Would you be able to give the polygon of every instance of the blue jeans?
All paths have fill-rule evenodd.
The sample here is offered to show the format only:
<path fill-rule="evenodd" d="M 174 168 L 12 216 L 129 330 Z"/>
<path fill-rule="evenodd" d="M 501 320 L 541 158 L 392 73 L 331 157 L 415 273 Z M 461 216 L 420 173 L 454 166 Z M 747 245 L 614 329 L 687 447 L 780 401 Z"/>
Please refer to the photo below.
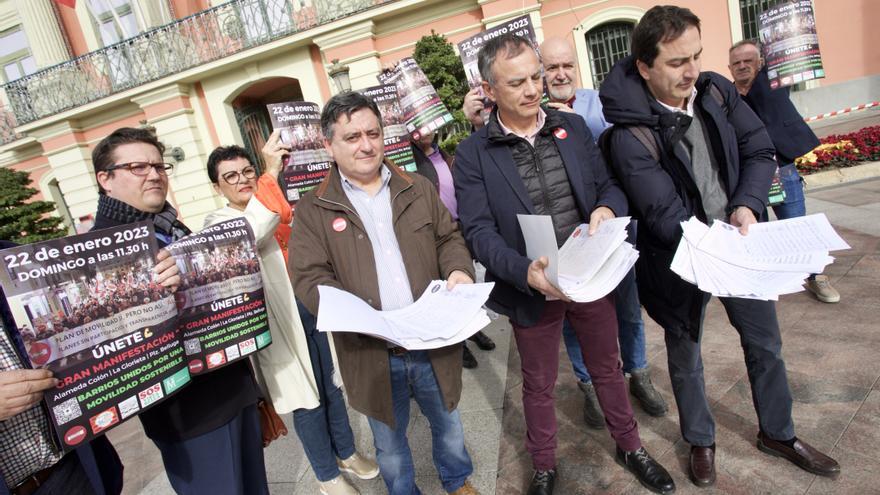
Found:
<path fill-rule="evenodd" d="M 297 300 L 298 308 L 305 332 L 312 366 L 319 394 L 320 405 L 313 409 L 298 409 L 293 412 L 294 427 L 317 479 L 322 482 L 331 480 L 340 475 L 336 459 L 346 459 L 355 453 L 354 436 L 350 426 L 345 402 L 341 389 L 334 384 L 332 378 L 334 369 L 327 335 L 316 329 L 316 318 Z"/>
<path fill-rule="evenodd" d="M 614 292 L 616 302 L 615 306 L 618 322 L 618 337 L 624 372 L 647 368 L 647 363 L 645 347 L 646 343 L 644 329 L 635 277 L 635 272 L 632 268 L 629 273 L 624 277 Z M 572 364 L 574 373 L 580 382 L 591 383 L 591 378 L 585 366 L 579 343 L 569 321 L 565 319 L 563 326 L 563 337 L 567 353 Z"/>
<path fill-rule="evenodd" d="M 806 215 L 804 188 L 801 177 L 800 177 L 795 164 L 791 163 L 780 167 L 779 170 L 780 179 L 785 195 L 783 203 L 772 207 L 778 220 L 801 217 Z M 817 274 L 811 274 L 809 278 L 813 280 Z"/>
<path fill-rule="evenodd" d="M 413 461 L 406 434 L 410 413 L 410 394 L 414 399 L 429 422 L 432 436 L 432 453 L 434 463 L 445 491 L 452 492 L 463 486 L 473 471 L 472 462 L 465 448 L 463 428 L 458 410 L 448 412 L 430 362 L 427 351 L 410 351 L 401 356 L 389 355 L 395 429 L 373 418 L 368 418 L 372 432 L 380 471 L 390 495 L 416 495 L 421 493 L 416 485 Z"/>
<path fill-rule="evenodd" d="M 791 163 L 780 167 L 779 170 L 780 179 L 785 195 L 784 202 L 778 205 L 772 207 L 778 220 L 800 217 L 806 215 L 804 189 L 795 164 Z"/>

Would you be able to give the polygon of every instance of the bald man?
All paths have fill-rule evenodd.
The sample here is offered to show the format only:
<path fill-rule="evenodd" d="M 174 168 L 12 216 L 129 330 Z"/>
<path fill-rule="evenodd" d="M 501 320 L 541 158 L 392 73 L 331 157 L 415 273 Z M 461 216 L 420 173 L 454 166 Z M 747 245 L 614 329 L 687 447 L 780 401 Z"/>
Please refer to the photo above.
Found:
<path fill-rule="evenodd" d="M 646 358 L 644 329 L 634 270 L 631 270 L 615 290 L 615 304 L 619 328 L 618 336 L 624 372 L 630 375 L 630 391 L 638 400 L 645 411 L 652 416 L 663 416 L 667 411 L 666 402 L 652 384 Z M 561 111 L 577 113 L 584 119 L 595 142 L 609 125 L 604 118 L 597 90 L 589 89 L 576 89 L 577 73 L 574 49 L 568 41 L 559 37 L 546 38 L 540 49 L 550 101 L 548 105 Z M 584 365 L 580 346 L 570 324 L 567 320 L 563 327 L 563 335 L 569 357 L 580 388 L 584 394 L 584 421 L 591 428 L 602 429 L 605 423 L 589 373 Z M 636 223 L 632 221 L 630 242 L 634 243 Z"/>

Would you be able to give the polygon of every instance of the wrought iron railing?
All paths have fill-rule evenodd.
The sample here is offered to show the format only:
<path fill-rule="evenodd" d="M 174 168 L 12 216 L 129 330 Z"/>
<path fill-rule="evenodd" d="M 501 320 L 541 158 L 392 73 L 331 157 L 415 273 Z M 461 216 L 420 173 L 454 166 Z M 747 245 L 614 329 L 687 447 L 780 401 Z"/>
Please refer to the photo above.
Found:
<path fill-rule="evenodd" d="M 40 71 L 4 85 L 10 107 L 19 126 L 185 70 L 203 64 L 217 60 L 253 47 L 345 17 L 394 0 L 234 0 L 143 33 L 115 44 Z M 0 118 L 0 137 L 6 138 L 6 121 Z M 14 129 L 10 128 L 9 133 L 14 136 Z"/>

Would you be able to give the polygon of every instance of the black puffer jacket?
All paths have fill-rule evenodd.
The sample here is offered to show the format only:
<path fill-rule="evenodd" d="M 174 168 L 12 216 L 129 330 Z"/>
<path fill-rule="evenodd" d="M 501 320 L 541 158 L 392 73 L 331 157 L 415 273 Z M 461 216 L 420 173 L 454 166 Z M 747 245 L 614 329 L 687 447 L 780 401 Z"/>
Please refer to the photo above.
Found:
<path fill-rule="evenodd" d="M 544 125 L 535 138 L 534 147 L 521 137 L 511 134 L 505 135 L 497 119 L 497 112 L 493 112 L 487 125 L 488 140 L 493 143 L 506 145 L 510 148 L 518 174 L 522 179 L 537 214 L 551 216 L 557 242 L 560 247 L 575 228 L 584 221 L 576 204 L 562 158 L 552 134 L 553 130 L 562 127 L 564 122 L 557 112 L 546 114 Z"/>
<path fill-rule="evenodd" d="M 695 215 L 705 221 L 705 216 L 687 152 L 679 142 L 692 119 L 685 114 L 674 113 L 663 107 L 650 95 L 630 56 L 618 62 L 602 85 L 600 95 L 606 120 L 615 125 L 607 141 L 611 168 L 629 198 L 632 214 L 639 219 L 638 246 L 641 253 L 636 267 L 640 299 L 651 317 L 668 331 L 689 333 L 694 340 L 700 339 L 703 312 L 709 296 L 671 271 L 669 266 L 682 234 L 680 223 Z M 765 208 L 772 176 L 775 170 L 774 147 L 761 121 L 740 98 L 733 85 L 719 74 L 704 71 L 698 78 L 695 112 L 700 112 L 706 125 L 710 146 L 719 164 L 719 170 L 728 198 L 728 210 L 745 205 L 759 216 Z M 626 126 L 643 126 L 649 129 L 658 147 L 659 162 L 633 134 Z M 720 104 L 711 93 L 714 84 L 720 97 Z"/>

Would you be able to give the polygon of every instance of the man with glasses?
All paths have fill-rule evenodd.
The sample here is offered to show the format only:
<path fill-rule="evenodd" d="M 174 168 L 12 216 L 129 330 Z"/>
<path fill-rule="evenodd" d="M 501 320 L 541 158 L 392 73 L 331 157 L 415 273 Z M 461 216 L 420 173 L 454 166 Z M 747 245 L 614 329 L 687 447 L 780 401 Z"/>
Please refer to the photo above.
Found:
<path fill-rule="evenodd" d="M 286 268 L 292 211 L 277 181 L 282 168 L 281 158 L 290 151 L 290 146 L 279 142 L 280 131 L 275 130 L 262 150 L 266 170 L 259 178 L 247 151 L 239 146 L 217 147 L 208 158 L 207 171 L 216 191 L 229 202 L 228 206 L 211 213 L 205 220 L 206 226 L 243 216 L 251 224 L 257 243 L 270 329 L 273 344 L 254 355 L 264 392 L 279 414 L 293 413 L 294 426 L 323 495 L 349 495 L 359 493 L 339 472 L 346 471 L 361 479 L 371 479 L 379 475 L 378 465 L 356 452 L 354 435 L 349 423 L 345 400 L 341 388 L 333 381 L 334 361 L 330 342 L 326 333 L 316 331 L 316 318 L 297 301 Z"/>
<path fill-rule="evenodd" d="M 193 377 L 190 385 L 178 393 L 139 415 L 146 434 L 160 450 L 169 480 L 177 493 L 248 494 L 267 494 L 268 490 L 263 458 L 260 427 L 256 406 L 258 391 L 247 361 L 242 360 L 206 374 Z M 191 231 L 177 219 L 177 212 L 166 200 L 168 189 L 168 177 L 174 165 L 163 162 L 164 145 L 148 129 L 120 128 L 99 142 L 92 153 L 99 193 L 94 230 L 112 227 L 146 220 L 153 224 L 160 249 Z M 161 249 L 156 268 L 160 281 L 170 276 L 178 277 L 174 260 Z"/>

